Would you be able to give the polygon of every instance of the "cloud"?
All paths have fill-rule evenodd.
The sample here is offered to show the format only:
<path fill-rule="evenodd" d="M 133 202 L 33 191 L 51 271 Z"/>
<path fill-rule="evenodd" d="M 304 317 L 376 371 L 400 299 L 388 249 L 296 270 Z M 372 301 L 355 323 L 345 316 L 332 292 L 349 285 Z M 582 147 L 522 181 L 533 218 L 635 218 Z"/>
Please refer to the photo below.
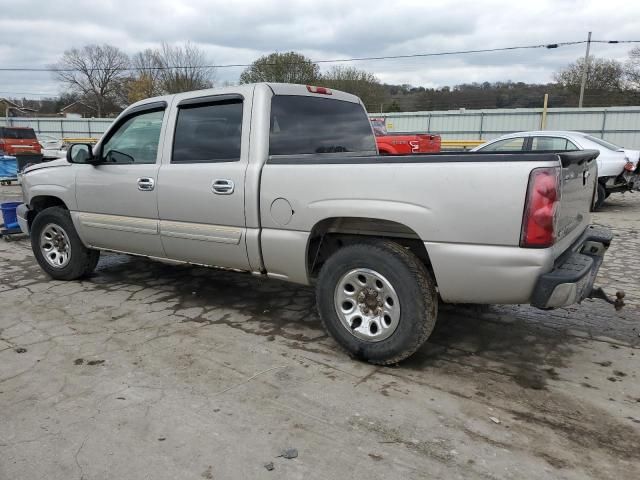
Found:
<path fill-rule="evenodd" d="M 261 55 L 276 51 L 299 51 L 314 59 L 325 59 L 392 55 L 553 43 L 585 39 L 588 31 L 593 30 L 595 39 L 638 39 L 637 23 L 631 20 L 640 18 L 640 3 L 626 1 L 538 0 L 534 2 L 452 0 L 376 2 L 365 0 L 340 1 L 336 0 L 311 1 L 275 0 L 270 1 L 140 0 L 90 2 L 75 0 L 44 2 L 39 0 L 5 3 L 0 23 L 3 39 L 0 49 L 0 65 L 41 67 L 55 63 L 66 49 L 92 43 L 110 43 L 130 54 L 145 48 L 157 46 L 162 42 L 194 42 L 205 50 L 213 64 L 249 63 Z M 385 82 L 432 86 L 452 85 L 472 81 L 512 80 L 539 83 L 550 81 L 553 72 L 584 54 L 584 45 L 549 50 L 542 49 L 442 57 L 356 62 L 356 66 L 369 70 Z M 59 87 L 51 73 L 0 72 L 0 96 L 11 92 L 58 93 Z M 592 51 L 596 55 L 624 60 L 631 46 L 595 44 Z M 243 68 L 217 70 L 217 81 L 236 81 Z"/>

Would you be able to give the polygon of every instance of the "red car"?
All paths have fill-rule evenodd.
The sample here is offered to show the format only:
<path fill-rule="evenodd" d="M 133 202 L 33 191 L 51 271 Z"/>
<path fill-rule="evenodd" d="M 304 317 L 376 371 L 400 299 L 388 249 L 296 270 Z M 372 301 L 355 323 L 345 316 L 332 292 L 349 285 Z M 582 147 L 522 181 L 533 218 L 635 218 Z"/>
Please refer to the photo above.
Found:
<path fill-rule="evenodd" d="M 386 128 L 386 123 L 384 118 L 372 118 L 371 123 L 374 131 L 379 152 L 382 155 L 397 155 L 427 153 L 436 153 L 441 151 L 441 139 L 440 135 L 434 134 L 389 133 Z"/>
<path fill-rule="evenodd" d="M 42 152 L 42 148 L 38 141 L 35 133 L 32 128 L 24 127 L 0 127 L 0 151 L 10 156 L 31 155 L 40 155 Z"/>

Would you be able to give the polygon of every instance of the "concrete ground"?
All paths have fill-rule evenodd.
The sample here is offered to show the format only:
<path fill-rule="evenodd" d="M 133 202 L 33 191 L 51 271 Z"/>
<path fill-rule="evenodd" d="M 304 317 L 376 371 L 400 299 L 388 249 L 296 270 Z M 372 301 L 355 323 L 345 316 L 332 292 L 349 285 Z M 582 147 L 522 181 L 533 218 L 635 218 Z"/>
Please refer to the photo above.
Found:
<path fill-rule="evenodd" d="M 620 287 L 627 291 L 627 307 L 619 313 L 602 301 L 586 301 L 570 308 L 544 312 L 526 306 L 444 307 L 432 338 L 414 357 L 394 368 L 376 367 L 349 359 L 323 331 L 316 315 L 312 289 L 248 276 L 192 266 L 173 266 L 123 255 L 103 254 L 95 275 L 83 282 L 50 281 L 36 265 L 27 238 L 0 243 L 0 479 L 234 479 L 238 478 L 347 479 L 487 478 L 568 479 L 597 478 L 638 479 L 640 466 L 640 195 L 613 195 L 594 221 L 612 227 L 616 237 L 601 270 L 600 281 L 611 292 Z M 1 187 L 0 199 L 20 198 L 17 187 Z M 289 446 L 299 451 L 294 460 L 278 456 Z"/>

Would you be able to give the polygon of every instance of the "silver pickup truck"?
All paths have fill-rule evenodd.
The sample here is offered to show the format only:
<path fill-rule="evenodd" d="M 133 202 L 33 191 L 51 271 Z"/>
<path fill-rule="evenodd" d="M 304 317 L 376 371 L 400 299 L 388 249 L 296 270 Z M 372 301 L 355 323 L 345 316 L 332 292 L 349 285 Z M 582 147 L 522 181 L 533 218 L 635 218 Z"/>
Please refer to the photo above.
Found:
<path fill-rule="evenodd" d="M 378 155 L 374 136 L 361 100 L 349 94 L 313 86 L 265 83 L 177 94 L 149 99 L 130 106 L 117 118 L 96 146 L 73 144 L 66 158 L 28 168 L 22 178 L 25 203 L 17 209 L 21 229 L 30 234 L 34 253 L 42 269 L 55 279 L 73 280 L 91 273 L 98 263 L 100 249 L 237 270 L 316 287 L 318 309 L 326 329 L 351 355 L 378 364 L 394 364 L 415 352 L 429 336 L 435 324 L 439 303 L 531 304 L 544 309 L 570 305 L 589 296 L 602 259 L 612 237 L 609 231 L 589 225 L 597 177 L 596 152 L 463 153 L 390 157 Z"/>

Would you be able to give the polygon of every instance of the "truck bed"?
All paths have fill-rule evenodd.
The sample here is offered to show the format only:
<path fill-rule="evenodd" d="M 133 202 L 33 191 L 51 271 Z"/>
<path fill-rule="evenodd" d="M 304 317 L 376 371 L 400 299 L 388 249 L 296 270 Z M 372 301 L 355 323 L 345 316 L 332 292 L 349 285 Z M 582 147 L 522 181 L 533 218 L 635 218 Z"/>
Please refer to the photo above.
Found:
<path fill-rule="evenodd" d="M 537 276 L 551 269 L 555 259 L 577 239 L 587 226 L 596 177 L 595 151 L 564 153 L 548 152 L 507 153 L 503 154 L 464 152 L 396 156 L 310 155 L 269 158 L 262 171 L 260 203 L 262 225 L 261 242 L 265 269 L 275 276 L 303 283 L 309 282 L 305 259 L 309 235 L 319 224 L 332 218 L 371 219 L 368 228 L 357 227 L 355 233 L 368 234 L 372 224 L 378 224 L 381 231 L 393 230 L 424 241 L 443 299 L 453 302 L 465 300 L 483 303 L 525 303 L 529 298 Z M 558 219 L 562 236 L 553 247 L 545 249 L 524 249 L 519 247 L 525 199 L 531 170 L 538 167 L 555 167 L 562 165 L 562 201 Z M 278 198 L 290 203 L 293 214 L 286 225 L 278 222 L 271 207 Z M 290 261 L 281 257 L 284 249 Z M 582 173 L 585 168 L 589 173 L 585 179 Z"/>

